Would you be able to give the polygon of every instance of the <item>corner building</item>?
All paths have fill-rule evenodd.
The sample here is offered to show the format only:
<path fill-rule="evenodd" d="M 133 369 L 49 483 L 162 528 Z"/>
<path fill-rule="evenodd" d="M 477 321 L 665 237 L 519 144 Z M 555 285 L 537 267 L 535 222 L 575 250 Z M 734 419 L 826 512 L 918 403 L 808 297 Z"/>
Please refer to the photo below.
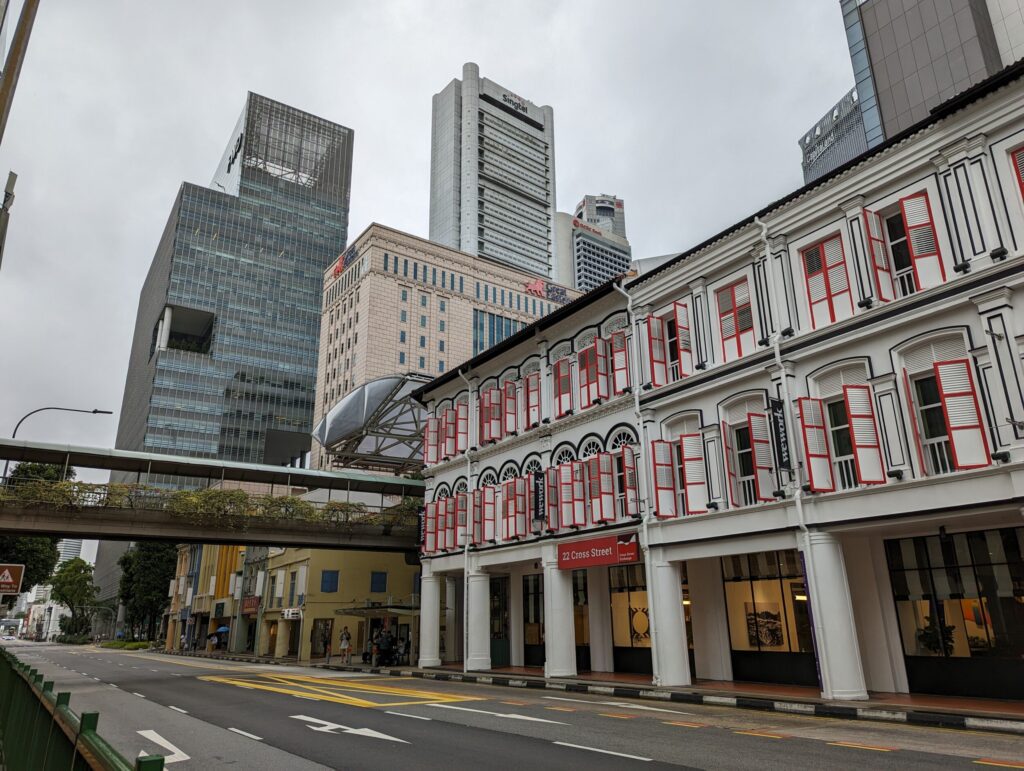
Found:
<path fill-rule="evenodd" d="M 607 283 L 424 386 L 417 393 L 427 410 L 420 665 L 462 660 L 469 670 L 536 665 L 549 677 L 571 677 L 585 671 L 650 673 L 655 685 L 688 685 L 695 679 L 796 684 L 818 688 L 825 699 L 866 699 L 869 691 L 933 693 L 1019 699 L 1024 678 L 1024 402 L 1021 340 L 1024 332 L 1024 64 L 1018 64 L 975 86 L 903 135 L 863 154 L 856 165 L 825 176 L 629 283 Z M 456 417 L 454 439 L 439 429 Z"/>

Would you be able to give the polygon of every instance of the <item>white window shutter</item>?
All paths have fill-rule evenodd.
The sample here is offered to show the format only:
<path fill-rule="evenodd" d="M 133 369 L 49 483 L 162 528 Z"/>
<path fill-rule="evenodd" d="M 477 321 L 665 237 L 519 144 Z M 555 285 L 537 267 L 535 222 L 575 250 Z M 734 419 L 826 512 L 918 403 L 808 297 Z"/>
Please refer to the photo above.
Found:
<path fill-rule="evenodd" d="M 652 454 L 652 474 L 654 485 L 654 514 L 661 519 L 677 517 L 675 508 L 676 496 L 675 465 L 673 456 L 674 446 L 672 442 L 661 440 L 655 440 L 651 442 Z"/>
<path fill-rule="evenodd" d="M 630 385 L 628 352 L 626 334 L 621 331 L 612 333 L 610 340 L 612 366 L 613 394 L 622 394 Z"/>
<path fill-rule="evenodd" d="M 723 421 L 721 425 L 721 433 L 723 445 L 723 453 L 725 458 L 726 480 L 729 497 L 729 506 L 736 507 L 740 505 L 738 497 L 736 465 L 736 461 L 734 457 L 730 440 L 732 433 L 732 429 L 729 424 Z"/>
<path fill-rule="evenodd" d="M 760 413 L 748 413 L 747 419 L 751 438 L 756 493 L 758 501 L 774 501 L 775 480 L 773 454 L 771 443 L 771 438 L 767 416 Z"/>
<path fill-rule="evenodd" d="M 919 289 L 925 289 L 944 283 L 945 277 L 930 205 L 927 194 L 922 193 L 901 199 L 900 204 L 916 278 Z"/>
<path fill-rule="evenodd" d="M 984 467 L 991 464 L 988 440 L 981 415 L 980 401 L 971 370 L 971 362 L 967 359 L 936 362 L 934 368 L 944 412 L 954 465 L 959 470 Z"/>
<path fill-rule="evenodd" d="M 666 336 L 663 320 L 652 315 L 646 319 L 648 346 L 648 356 L 649 360 L 652 386 L 657 387 L 668 383 L 668 360 L 666 348 Z"/>
<path fill-rule="evenodd" d="M 845 385 L 843 391 L 858 480 L 862 484 L 882 484 L 886 482 L 885 468 L 873 406 L 871 388 L 866 385 Z"/>
<path fill-rule="evenodd" d="M 694 368 L 688 305 L 675 301 L 674 307 L 677 341 L 677 348 L 680 376 L 685 377 L 692 375 Z"/>
<path fill-rule="evenodd" d="M 819 399 L 804 397 L 798 399 L 798 404 L 809 485 L 813 492 L 833 492 L 835 487 L 831 454 L 825 423 L 823 402 Z"/>
<path fill-rule="evenodd" d="M 882 217 L 876 212 L 864 209 L 863 216 L 868 245 L 869 258 L 872 268 L 878 299 L 882 302 L 892 301 L 895 297 L 895 286 L 889 256 L 886 245 Z"/>
<path fill-rule="evenodd" d="M 690 515 L 703 513 L 707 512 L 708 492 L 702 435 L 698 433 L 692 434 L 682 434 L 679 439 L 686 514 Z"/>
<path fill-rule="evenodd" d="M 639 517 L 638 489 L 635 459 L 632 447 L 627 444 L 620 448 L 623 470 L 623 485 L 624 509 L 623 514 L 628 517 Z"/>
<path fill-rule="evenodd" d="M 559 467 L 550 467 L 545 470 L 546 507 L 547 529 L 551 532 L 559 531 L 561 524 L 560 518 L 559 481 Z"/>

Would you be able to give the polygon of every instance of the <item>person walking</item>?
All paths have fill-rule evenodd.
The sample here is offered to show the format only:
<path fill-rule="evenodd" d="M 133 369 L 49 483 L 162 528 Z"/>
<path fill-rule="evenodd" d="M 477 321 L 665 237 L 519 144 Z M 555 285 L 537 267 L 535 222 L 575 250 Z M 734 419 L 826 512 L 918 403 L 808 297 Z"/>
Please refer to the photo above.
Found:
<path fill-rule="evenodd" d="M 342 664 L 351 665 L 351 635 L 346 625 L 340 634 L 339 643 L 339 648 L 342 658 Z"/>
<path fill-rule="evenodd" d="M 322 644 L 327 665 L 330 665 L 331 649 L 331 635 L 329 627 L 325 626 L 322 636 Z"/>

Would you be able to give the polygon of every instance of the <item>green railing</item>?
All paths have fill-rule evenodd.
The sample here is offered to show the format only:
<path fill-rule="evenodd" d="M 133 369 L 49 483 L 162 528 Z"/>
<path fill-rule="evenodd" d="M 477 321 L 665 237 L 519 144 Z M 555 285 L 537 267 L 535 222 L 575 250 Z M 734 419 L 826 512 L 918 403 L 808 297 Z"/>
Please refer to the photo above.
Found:
<path fill-rule="evenodd" d="M 160 756 L 139 757 L 132 762 L 126 759 L 97 734 L 98 713 L 88 712 L 78 716 L 69 708 L 70 694 L 66 692 L 53 693 L 53 681 L 44 681 L 42 675 L 19 660 L 7 650 L 0 649 L 0 767 L 6 771 L 77 771 L 87 769 L 102 771 L 157 771 L 164 768 L 164 758 Z"/>

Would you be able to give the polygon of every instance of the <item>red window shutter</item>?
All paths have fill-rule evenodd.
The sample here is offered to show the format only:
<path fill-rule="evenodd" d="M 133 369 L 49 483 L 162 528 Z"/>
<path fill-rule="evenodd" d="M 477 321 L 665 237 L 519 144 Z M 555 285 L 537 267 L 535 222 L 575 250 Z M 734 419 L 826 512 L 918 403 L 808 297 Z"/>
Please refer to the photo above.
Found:
<path fill-rule="evenodd" d="M 620 448 L 623 473 L 623 487 L 622 494 L 624 503 L 622 515 L 626 517 L 639 517 L 638 487 L 635 460 L 632 447 L 626 445 Z"/>
<path fill-rule="evenodd" d="M 541 419 L 540 380 L 540 372 L 534 372 L 525 376 L 525 388 L 526 392 L 525 403 L 525 410 L 526 414 L 524 427 L 530 428 L 535 427 L 540 424 Z"/>
<path fill-rule="evenodd" d="M 573 481 L 572 462 L 567 462 L 558 466 L 558 488 L 559 514 L 560 524 L 562 528 L 570 527 L 574 525 Z"/>
<path fill-rule="evenodd" d="M 753 320 L 748 281 L 744 279 L 716 292 L 719 314 L 723 361 L 728 362 L 736 359 L 753 349 L 754 341 Z"/>
<path fill-rule="evenodd" d="M 723 453 L 725 457 L 725 464 L 730 507 L 735 507 L 739 506 L 738 500 L 737 477 L 734 458 L 730 442 L 730 438 L 732 429 L 724 420 L 721 425 L 721 430 L 723 445 Z"/>
<path fill-rule="evenodd" d="M 912 260 L 916 282 L 919 289 L 924 289 L 945 283 L 945 274 L 940 253 L 929 200 L 927 194 L 923 193 L 899 199 Z"/>
<path fill-rule="evenodd" d="M 455 550 L 456 544 L 457 501 L 455 497 L 450 497 L 445 500 L 446 525 L 445 526 L 445 544 L 446 550 Z"/>
<path fill-rule="evenodd" d="M 571 372 L 570 365 L 571 361 L 568 357 L 555 361 L 553 378 L 556 412 L 556 417 L 559 418 L 572 413 Z"/>
<path fill-rule="evenodd" d="M 652 452 L 652 476 L 654 484 L 654 514 L 661 519 L 677 517 L 675 504 L 676 498 L 675 468 L 673 443 L 665 440 L 655 440 L 651 442 Z"/>
<path fill-rule="evenodd" d="M 517 382 L 513 381 L 508 381 L 503 385 L 504 393 L 504 406 L 503 410 L 504 424 L 504 436 L 510 436 L 516 435 L 518 429 L 517 422 L 518 413 L 517 394 Z"/>
<path fill-rule="evenodd" d="M 456 453 L 462 453 L 468 450 L 468 423 L 469 407 L 468 403 L 463 402 L 456 405 Z"/>
<path fill-rule="evenodd" d="M 600 523 L 614 521 L 615 517 L 615 497 L 614 472 L 611 453 L 601 453 L 587 459 L 588 495 L 593 523 Z"/>
<path fill-rule="evenodd" d="M 447 443 L 446 439 L 448 431 L 448 410 L 441 410 L 438 425 L 438 448 L 437 452 L 439 461 L 443 461 L 448 458 L 447 451 Z"/>
<path fill-rule="evenodd" d="M 437 506 L 435 502 L 425 504 L 424 543 L 424 553 L 431 554 L 437 550 L 436 543 L 436 512 Z"/>
<path fill-rule="evenodd" d="M 490 441 L 490 389 L 481 389 L 479 396 L 479 408 L 478 412 L 479 420 L 479 435 L 478 440 L 481 445 L 485 444 Z"/>
<path fill-rule="evenodd" d="M 864 209 L 863 216 L 868 245 L 869 258 L 871 263 L 878 297 L 881 302 L 891 302 L 895 297 L 895 289 L 893 275 L 884 235 L 884 224 L 881 217 L 878 213 Z"/>
<path fill-rule="evenodd" d="M 477 488 L 472 491 L 471 504 L 471 516 L 470 543 L 473 545 L 479 545 L 483 543 L 484 531 L 484 488 Z"/>
<path fill-rule="evenodd" d="M 514 480 L 515 496 L 516 501 L 515 508 L 515 535 L 520 538 L 524 537 L 528 534 L 529 528 L 528 516 L 529 512 L 529 500 L 530 486 L 528 477 L 519 477 Z"/>
<path fill-rule="evenodd" d="M 456 410 L 452 409 L 446 409 L 444 415 L 444 458 L 452 458 L 456 454 L 457 438 L 457 419 Z"/>
<path fill-rule="evenodd" d="M 597 338 L 594 343 L 595 355 L 595 360 L 594 364 L 595 368 L 592 382 L 596 380 L 596 398 L 602 400 L 609 398 L 609 375 L 608 346 L 606 341 L 602 338 Z"/>
<path fill-rule="evenodd" d="M 798 400 L 798 405 L 810 488 L 814 492 L 833 492 L 835 488 L 832 461 L 825 422 L 825 410 L 822 400 L 813 398 L 803 397 Z"/>
<path fill-rule="evenodd" d="M 572 526 L 579 527 L 585 526 L 587 522 L 586 479 L 586 465 L 584 461 L 571 461 L 572 473 L 573 509 L 572 513 L 573 519 Z"/>
<path fill-rule="evenodd" d="M 871 388 L 865 385 L 848 385 L 843 388 L 845 405 L 850 426 L 850 432 L 858 481 L 862 484 L 883 484 L 886 480 L 884 463 L 873 406 Z"/>
<path fill-rule="evenodd" d="M 758 501 L 774 501 L 775 479 L 770 430 L 766 414 L 748 413 L 748 424 L 750 432 L 755 476 L 755 488 Z"/>
<path fill-rule="evenodd" d="M 423 451 L 424 461 L 426 465 L 432 465 L 438 463 L 439 419 L 428 416 L 424 432 Z"/>
<path fill-rule="evenodd" d="M 836 235 L 801 251 L 801 256 L 804 269 L 809 308 L 812 326 L 816 328 L 848 317 L 853 314 L 852 296 L 841 237 Z"/>
<path fill-rule="evenodd" d="M 595 398 L 591 379 L 595 374 L 592 367 L 595 353 L 593 347 L 588 347 L 577 353 L 577 362 L 579 401 L 581 409 L 590 408 Z"/>
<path fill-rule="evenodd" d="M 691 335 L 688 307 L 685 303 L 674 302 L 674 312 L 676 327 L 676 337 L 680 376 L 685 377 L 692 375 L 694 371 Z"/>
<path fill-rule="evenodd" d="M 483 513 L 484 527 L 483 532 L 485 540 L 491 543 L 496 542 L 497 538 L 496 507 L 496 487 L 488 485 L 483 488 Z"/>
<path fill-rule="evenodd" d="M 648 342 L 648 353 L 650 369 L 651 383 L 654 388 L 668 383 L 668 360 L 666 346 L 666 334 L 663 320 L 652 315 L 647 317 L 646 323 Z"/>
<path fill-rule="evenodd" d="M 545 470 L 545 489 L 547 530 L 550 532 L 555 532 L 559 530 L 561 525 L 560 518 L 559 491 L 559 471 L 558 467 L 550 467 Z"/>
<path fill-rule="evenodd" d="M 944 412 L 954 465 L 959 470 L 963 470 L 988 466 L 991 462 L 988 440 L 982 418 L 978 393 L 974 382 L 971 363 L 968 359 L 935 362 L 934 368 Z"/>
<path fill-rule="evenodd" d="M 907 407 L 910 424 L 911 432 L 916 450 L 919 467 L 923 476 L 926 476 L 928 473 L 924 458 L 922 442 L 922 436 L 919 425 L 916 400 L 908 372 L 904 368 L 903 373 L 904 386 L 907 403 Z"/>
<path fill-rule="evenodd" d="M 703 440 L 701 433 L 681 434 L 679 441 L 683 484 L 686 514 L 690 515 L 694 514 L 707 513 L 708 492 L 704 457 Z"/>
<path fill-rule="evenodd" d="M 468 492 L 461 492 L 456 494 L 456 545 L 460 547 L 466 545 L 468 522 L 469 495 Z"/>
<path fill-rule="evenodd" d="M 624 393 L 630 384 L 628 350 L 625 332 L 620 331 L 612 333 L 610 337 L 610 343 L 612 366 L 612 392 L 617 395 Z"/>
<path fill-rule="evenodd" d="M 510 541 L 515 539 L 515 479 L 510 479 L 502 483 L 503 535 L 503 540 Z"/>
<path fill-rule="evenodd" d="M 501 392 L 499 388 L 495 387 L 490 389 L 489 403 L 490 409 L 490 427 L 489 425 L 490 439 L 493 441 L 499 441 L 502 437 L 503 420 L 502 419 L 503 405 Z"/>
<path fill-rule="evenodd" d="M 1020 189 L 1022 197 L 1024 197 L 1024 146 L 1020 146 L 1011 152 L 1011 160 Z"/>

